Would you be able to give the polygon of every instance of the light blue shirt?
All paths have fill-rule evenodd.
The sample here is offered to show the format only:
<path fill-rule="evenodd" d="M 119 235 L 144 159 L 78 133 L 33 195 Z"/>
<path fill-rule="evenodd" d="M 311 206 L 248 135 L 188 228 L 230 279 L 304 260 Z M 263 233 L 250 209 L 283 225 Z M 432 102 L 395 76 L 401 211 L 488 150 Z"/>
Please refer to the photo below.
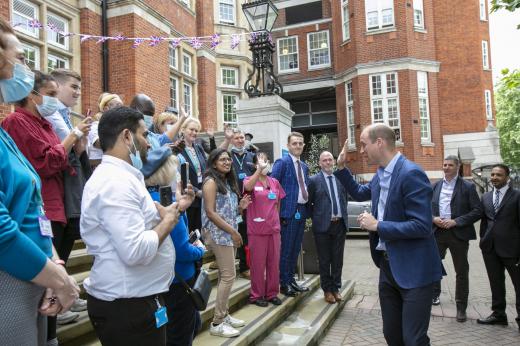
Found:
<path fill-rule="evenodd" d="M 58 136 L 61 142 L 70 134 L 72 127 L 69 115 L 70 113 L 70 109 L 64 105 L 61 101 L 58 100 L 58 110 L 52 115 L 44 118 L 51 123 L 54 131 Z"/>
<path fill-rule="evenodd" d="M 322 171 L 322 173 L 325 178 L 326 184 L 329 194 L 329 196 L 331 200 L 331 218 L 335 218 L 336 217 L 341 218 L 342 216 L 339 198 L 339 194 L 337 186 L 336 177 L 332 174 L 327 174 L 326 172 Z M 334 215 L 332 205 L 333 205 L 331 189 L 330 188 L 329 177 L 332 176 L 332 184 L 333 186 L 336 199 L 337 207 L 337 213 L 338 214 Z"/>
<path fill-rule="evenodd" d="M 388 164 L 385 168 L 381 167 L 377 169 L 377 174 L 379 178 L 380 190 L 379 200 L 377 208 L 377 221 L 383 221 L 385 208 L 392 177 L 393 171 L 397 162 L 401 155 L 399 151 Z M 376 248 L 377 250 L 386 251 L 386 247 L 384 242 L 379 237 L 379 242 Z"/>
<path fill-rule="evenodd" d="M 439 215 L 441 219 L 451 219 L 451 201 L 457 180 L 457 175 L 451 181 L 447 181 L 444 177 L 439 198 Z"/>

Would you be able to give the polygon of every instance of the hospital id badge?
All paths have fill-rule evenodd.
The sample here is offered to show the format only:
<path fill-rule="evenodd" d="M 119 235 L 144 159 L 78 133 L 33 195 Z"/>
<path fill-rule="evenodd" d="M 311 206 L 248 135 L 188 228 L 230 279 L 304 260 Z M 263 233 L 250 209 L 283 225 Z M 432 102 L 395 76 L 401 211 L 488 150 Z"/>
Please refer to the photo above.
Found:
<path fill-rule="evenodd" d="M 160 328 L 168 322 L 167 312 L 166 307 L 160 307 L 155 313 L 156 327 L 159 328 Z"/>
<path fill-rule="evenodd" d="M 53 235 L 52 228 L 50 220 L 44 215 L 42 215 L 38 217 L 38 218 L 40 230 L 41 235 L 45 237 L 51 237 L 52 239 Z"/>
<path fill-rule="evenodd" d="M 243 222 L 243 219 L 241 215 L 238 215 L 236 218 L 237 225 L 238 224 Z"/>
<path fill-rule="evenodd" d="M 197 178 L 198 184 L 201 184 L 203 182 L 203 178 L 202 175 L 198 175 Z"/>
<path fill-rule="evenodd" d="M 276 200 L 276 193 L 272 192 L 270 192 L 267 197 L 268 197 L 269 200 Z"/>
<path fill-rule="evenodd" d="M 247 175 L 245 174 L 247 173 L 239 173 L 238 178 L 241 180 L 245 179 Z"/>
<path fill-rule="evenodd" d="M 301 215 L 298 210 L 295 214 L 295 216 L 294 216 L 296 220 L 300 220 L 301 219 Z"/>

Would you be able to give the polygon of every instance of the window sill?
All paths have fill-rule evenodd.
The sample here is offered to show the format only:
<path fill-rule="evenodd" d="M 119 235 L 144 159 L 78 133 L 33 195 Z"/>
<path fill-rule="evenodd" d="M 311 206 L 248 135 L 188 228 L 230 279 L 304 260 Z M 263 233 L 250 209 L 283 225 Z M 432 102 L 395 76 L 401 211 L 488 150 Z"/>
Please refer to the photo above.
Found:
<path fill-rule="evenodd" d="M 287 75 L 297 73 L 298 73 L 301 71 L 298 69 L 294 70 L 290 70 L 282 71 L 278 71 L 278 75 Z"/>
<path fill-rule="evenodd" d="M 483 71 L 492 72 L 492 69 L 490 68 L 483 68 Z"/>
<path fill-rule="evenodd" d="M 404 142 L 401 141 L 401 140 L 397 140 L 399 141 L 396 141 L 395 146 L 398 147 L 404 147 Z"/>
<path fill-rule="evenodd" d="M 348 146 L 347 151 L 348 152 L 356 152 L 357 150 L 357 149 L 355 145 L 353 146 Z"/>
<path fill-rule="evenodd" d="M 327 69 L 331 68 L 331 65 L 329 64 L 327 65 L 323 65 L 311 67 L 308 68 L 308 71 L 313 71 Z"/>
<path fill-rule="evenodd" d="M 351 42 L 351 41 L 350 37 L 349 39 L 343 41 L 340 45 L 340 46 L 344 46 Z"/>
<path fill-rule="evenodd" d="M 421 146 L 424 147 L 435 147 L 435 144 L 432 142 L 421 142 Z"/>
<path fill-rule="evenodd" d="M 420 33 L 426 34 L 427 32 L 427 30 L 423 28 L 418 27 L 414 27 L 414 31 Z"/>
<path fill-rule="evenodd" d="M 365 33 L 365 35 L 374 35 L 386 33 L 392 32 L 396 32 L 397 30 L 398 29 L 394 26 L 386 28 L 378 29 L 367 30 Z"/>
<path fill-rule="evenodd" d="M 233 27 L 237 25 L 236 24 L 235 22 L 227 22 L 221 21 L 218 23 L 216 23 L 220 25 Z"/>
<path fill-rule="evenodd" d="M 481 17 L 480 21 L 483 22 L 488 22 L 488 19 L 482 19 Z"/>

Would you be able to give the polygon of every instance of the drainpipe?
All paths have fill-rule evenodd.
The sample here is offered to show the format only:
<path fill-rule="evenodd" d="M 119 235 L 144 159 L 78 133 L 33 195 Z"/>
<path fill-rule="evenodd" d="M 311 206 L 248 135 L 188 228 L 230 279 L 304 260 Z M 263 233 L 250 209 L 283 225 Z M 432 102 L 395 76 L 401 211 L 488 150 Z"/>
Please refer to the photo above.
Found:
<path fill-rule="evenodd" d="M 109 90 L 109 80 L 108 67 L 109 59 L 108 41 L 102 42 L 102 63 L 103 87 L 103 91 L 106 92 Z M 108 28 L 107 7 L 107 0 L 102 0 L 102 36 L 108 36 Z"/>

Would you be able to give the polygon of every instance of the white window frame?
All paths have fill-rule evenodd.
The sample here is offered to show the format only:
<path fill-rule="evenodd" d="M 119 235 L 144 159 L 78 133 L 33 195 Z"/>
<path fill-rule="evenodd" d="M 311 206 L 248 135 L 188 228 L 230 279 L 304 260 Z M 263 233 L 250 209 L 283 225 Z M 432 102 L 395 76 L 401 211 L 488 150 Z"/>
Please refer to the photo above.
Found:
<path fill-rule="evenodd" d="M 285 73 L 298 72 L 299 70 L 299 51 L 298 36 L 287 36 L 289 37 L 285 37 L 277 39 L 278 55 L 277 53 L 278 59 L 278 72 L 281 73 Z M 296 62 L 297 68 L 281 69 L 281 57 L 283 56 L 294 55 L 292 54 L 296 54 Z M 283 41 L 287 41 L 290 40 L 294 40 L 295 44 L 296 52 L 289 52 L 286 54 L 281 54 L 280 50 L 282 46 L 281 47 L 281 42 Z"/>
<path fill-rule="evenodd" d="M 34 58 L 34 70 L 40 70 L 40 47 L 23 42 L 21 42 L 22 46 L 23 49 L 25 54 L 25 60 L 27 65 L 27 53 L 25 53 L 26 50 L 33 50 L 34 52 L 35 57 Z"/>
<path fill-rule="evenodd" d="M 395 27 L 395 22 L 394 7 L 393 0 L 365 0 L 365 18 L 367 31 L 375 31 Z M 383 21 L 384 15 L 383 17 L 383 12 L 390 9 L 392 13 L 391 23 L 384 24 Z M 377 13 L 377 26 L 369 26 L 369 13 L 373 13 Z M 377 5 L 375 6 L 368 6 L 369 2 Z M 391 8 L 386 6 L 391 5 Z M 382 4 L 385 3 L 386 7 Z"/>
<path fill-rule="evenodd" d="M 238 125 L 238 120 L 236 112 L 236 108 L 235 107 L 234 113 L 235 121 L 226 121 L 226 111 L 225 113 L 226 106 L 225 101 L 226 97 L 234 97 L 235 99 L 235 106 L 238 101 L 240 97 L 239 96 L 238 94 L 228 93 L 223 93 L 222 96 L 222 114 L 223 124 L 234 125 Z"/>
<path fill-rule="evenodd" d="M 192 55 L 186 52 L 183 52 L 182 57 L 183 55 L 182 65 L 183 63 L 182 69 L 183 73 L 184 73 L 187 75 L 192 76 L 192 71 L 193 73 L 192 66 Z M 187 57 L 188 58 L 189 64 L 186 64 L 185 58 Z"/>
<path fill-rule="evenodd" d="M 483 21 L 487 21 L 487 7 L 486 0 L 479 0 L 479 6 L 480 20 Z"/>
<path fill-rule="evenodd" d="M 487 70 L 490 68 L 489 61 L 489 48 L 488 41 L 483 40 L 482 43 L 482 55 L 483 69 Z"/>
<path fill-rule="evenodd" d="M 219 0 L 218 5 L 219 5 L 218 9 L 219 15 L 219 22 L 224 24 L 231 25 L 235 25 L 236 23 L 236 7 L 235 0 Z M 221 8 L 222 5 L 226 6 L 230 6 L 232 10 L 232 17 L 231 19 L 225 18 L 223 18 Z"/>
<path fill-rule="evenodd" d="M 431 121 L 429 107 L 428 77 L 427 72 L 421 71 L 417 71 L 418 98 L 419 119 L 420 125 L 420 135 L 422 143 L 431 143 Z M 424 112 L 421 111 L 421 102 L 425 103 L 425 108 Z M 425 127 L 423 130 L 423 124 Z"/>
<path fill-rule="evenodd" d="M 178 68 L 178 49 L 173 47 L 170 45 L 169 44 L 168 53 L 168 61 L 169 67 L 177 70 Z M 173 59 L 173 65 L 172 62 L 172 57 Z"/>
<path fill-rule="evenodd" d="M 349 4 L 349 0 L 341 0 L 341 5 L 342 27 L 342 37 L 343 41 L 347 41 L 350 40 L 350 17 Z"/>
<path fill-rule="evenodd" d="M 53 54 L 54 53 L 48 53 L 47 56 L 47 60 L 46 64 L 48 72 L 52 71 L 50 69 L 49 71 L 48 64 L 49 60 L 60 60 L 64 62 L 65 63 L 63 68 L 64 68 L 68 69 L 70 65 L 70 59 L 67 57 L 65 57 Z"/>
<path fill-rule="evenodd" d="M 355 129 L 356 127 L 355 123 L 354 102 L 353 89 L 353 85 L 352 81 L 345 82 L 346 113 L 347 132 L 348 140 L 348 149 L 356 149 L 355 133 Z"/>
<path fill-rule="evenodd" d="M 39 19 L 39 7 L 35 4 L 29 1 L 23 0 L 15 0 L 25 5 L 34 9 L 34 17 L 29 17 L 25 14 L 15 11 L 14 6 L 14 0 L 11 3 L 11 17 L 14 21 L 14 15 L 19 16 L 27 20 L 23 25 L 16 25 L 14 28 L 18 31 L 22 32 L 32 37 L 39 38 L 39 31 L 35 28 L 30 28 L 28 25 L 29 20 L 34 19 Z M 17 22 L 13 24 L 18 24 Z"/>
<path fill-rule="evenodd" d="M 493 120 L 492 104 L 491 91 L 489 90 L 485 90 L 484 93 L 485 98 L 486 116 L 487 120 Z"/>
<path fill-rule="evenodd" d="M 193 84 L 186 82 L 184 82 L 183 85 L 183 99 L 185 110 L 187 114 L 192 114 L 193 110 L 193 94 L 194 96 L 193 89 Z M 187 102 L 186 97 L 186 87 L 189 87 L 190 92 L 189 95 L 189 102 Z"/>
<path fill-rule="evenodd" d="M 308 70 L 314 70 L 319 69 L 326 68 L 331 66 L 331 59 L 330 42 L 330 38 L 329 31 L 327 30 L 323 30 L 321 31 L 311 32 L 307 34 L 307 46 L 308 66 Z M 316 65 L 312 65 L 311 62 L 311 51 L 316 51 L 322 49 L 327 49 L 328 59 L 328 63 L 324 63 Z M 326 33 L 327 39 L 327 47 L 325 48 L 317 48 L 311 49 L 310 46 L 310 40 L 311 36 L 316 35 L 323 34 L 321 33 Z"/>
<path fill-rule="evenodd" d="M 376 123 L 374 120 L 374 101 L 381 102 L 382 112 L 382 121 L 378 121 L 377 123 L 383 123 L 387 125 L 393 129 L 399 131 L 399 137 L 396 142 L 402 142 L 402 136 L 400 114 L 399 94 L 398 77 L 398 72 L 385 72 L 387 73 L 373 74 L 369 75 L 370 93 L 370 99 L 371 111 L 372 123 Z M 389 100 L 395 100 L 397 109 L 397 117 L 394 119 L 389 119 Z M 395 93 L 387 93 L 387 77 L 391 75 L 395 76 Z M 374 95 L 373 82 L 373 77 L 377 77 L 378 75 L 380 79 L 381 95 Z M 398 126 L 392 125 L 388 122 L 391 120 L 398 122 Z"/>
<path fill-rule="evenodd" d="M 424 24 L 424 11 L 423 0 L 413 0 L 413 12 L 414 28 L 423 29 L 424 29 L 425 25 Z"/>
<path fill-rule="evenodd" d="M 239 70 L 237 67 L 227 66 L 221 66 L 221 85 L 227 87 L 238 87 L 239 85 Z M 224 75 L 225 71 L 232 71 L 234 74 L 234 82 L 233 84 L 229 84 L 225 83 L 225 77 Z"/>
<path fill-rule="evenodd" d="M 53 31 L 47 28 L 47 43 L 51 44 L 53 46 L 61 48 L 67 50 L 69 49 L 69 37 L 65 36 L 63 37 L 64 39 L 64 44 L 60 44 L 51 38 L 58 38 L 63 35 L 59 33 Z M 63 22 L 64 26 L 63 32 L 68 32 L 69 30 L 69 20 L 51 11 L 47 12 L 47 23 L 49 23 L 49 17 L 54 17 L 55 20 Z"/>
<path fill-rule="evenodd" d="M 169 103 L 171 107 L 179 108 L 179 79 L 173 75 L 170 75 L 169 81 L 170 101 Z M 175 83 L 175 96 L 174 94 L 172 99 L 172 81 L 176 82 Z"/>

